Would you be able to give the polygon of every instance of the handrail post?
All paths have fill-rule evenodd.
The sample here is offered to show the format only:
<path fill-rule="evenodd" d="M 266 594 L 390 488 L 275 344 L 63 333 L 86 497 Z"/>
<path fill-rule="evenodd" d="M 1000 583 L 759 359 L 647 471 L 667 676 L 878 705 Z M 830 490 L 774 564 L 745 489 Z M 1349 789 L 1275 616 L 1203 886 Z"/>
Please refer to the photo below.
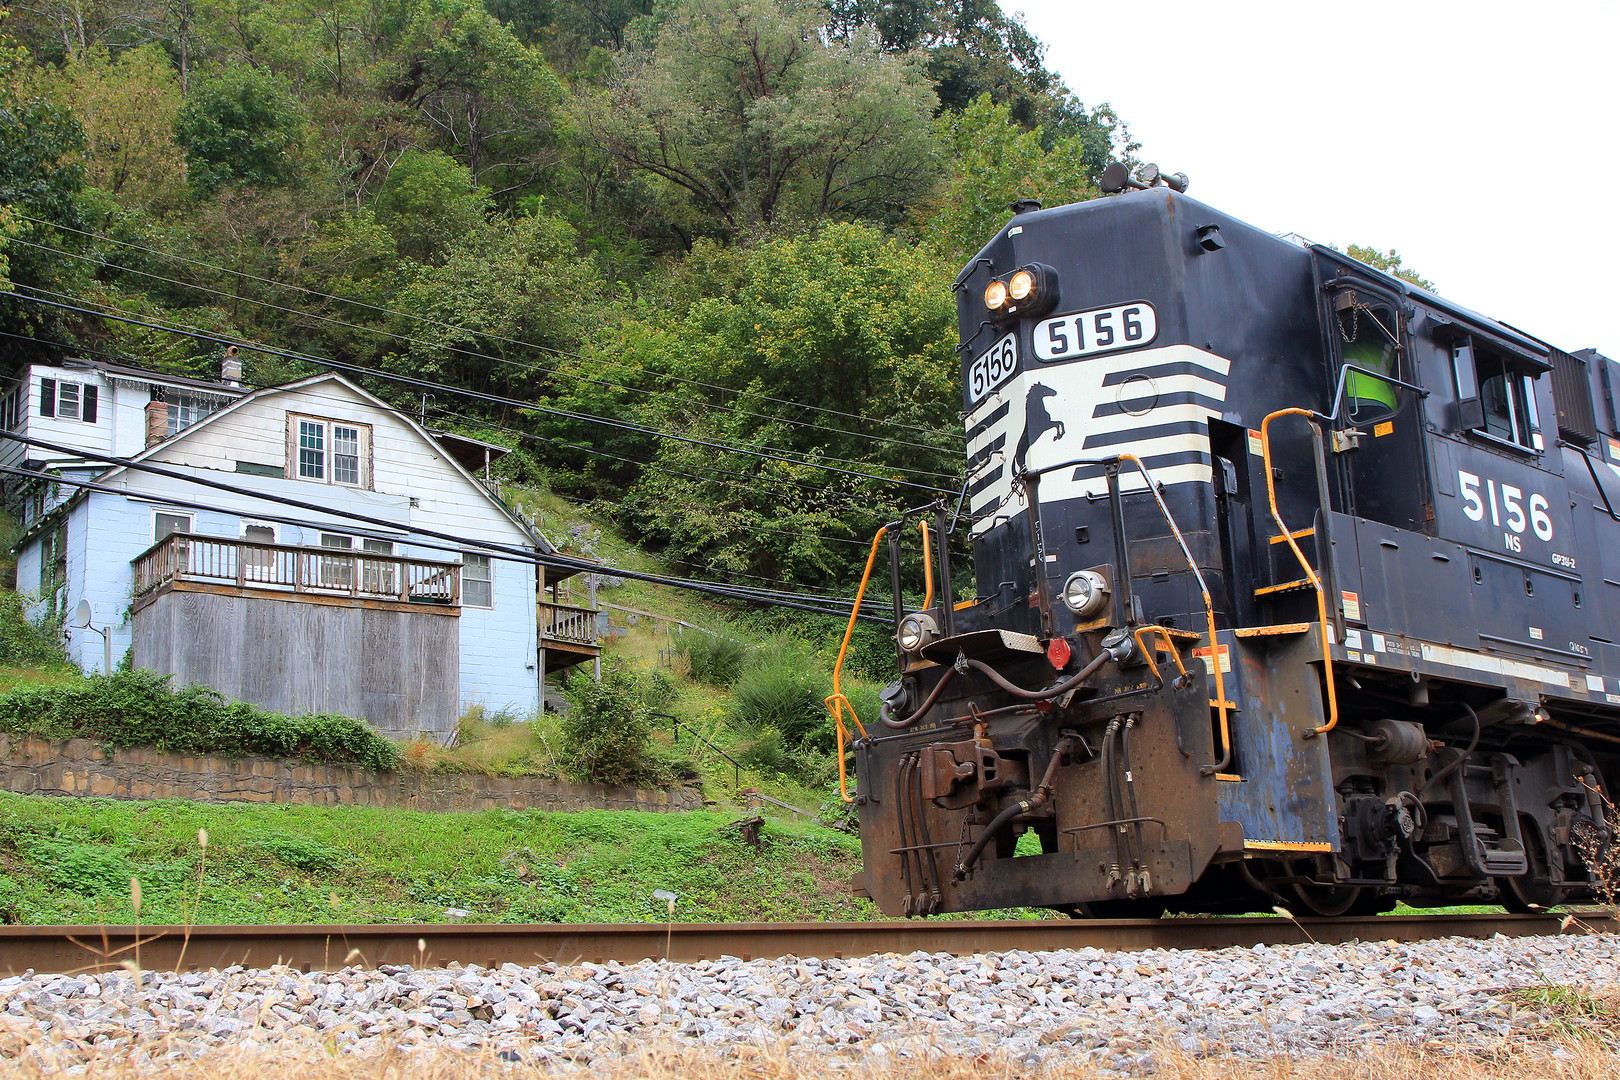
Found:
<path fill-rule="evenodd" d="M 1271 447 L 1269 439 L 1269 424 L 1274 419 L 1292 415 L 1303 416 L 1310 421 L 1315 440 L 1320 443 L 1321 429 L 1316 425 L 1317 414 L 1302 408 L 1295 407 L 1277 410 L 1264 417 L 1261 424 L 1261 446 L 1269 506 L 1273 519 L 1294 556 L 1301 566 L 1316 593 L 1319 617 L 1318 626 L 1321 643 L 1329 718 L 1326 724 L 1312 729 L 1306 736 L 1325 734 L 1333 730 L 1338 720 L 1336 688 L 1332 667 L 1331 644 L 1328 639 L 1328 618 L 1325 591 L 1320 577 L 1304 555 L 1280 514 L 1275 487 L 1275 478 L 1271 462 Z M 1319 482 L 1325 485 L 1325 474 L 1319 474 Z M 1337 630 L 1341 624 L 1336 618 L 1334 625 Z"/>
<path fill-rule="evenodd" d="M 1052 601 L 1047 569 L 1043 527 L 1040 515 L 1039 482 L 1040 473 L 1028 472 L 1020 476 L 1028 502 L 1028 515 L 1032 535 L 1031 539 L 1034 553 L 1034 586 L 1040 616 L 1041 636 L 1043 640 L 1050 639 L 1053 634 Z"/>
<path fill-rule="evenodd" d="M 1120 460 L 1114 460 L 1104 465 L 1114 535 L 1115 561 L 1120 571 L 1114 585 L 1118 593 L 1122 618 L 1128 623 L 1136 623 L 1135 605 L 1129 559 L 1129 546 L 1123 509 Z M 1144 476 L 1144 481 L 1151 490 L 1152 484 L 1151 477 Z"/>
<path fill-rule="evenodd" d="M 948 549 L 949 538 L 947 531 L 944 503 L 940 502 L 936 511 L 934 526 L 938 550 L 939 570 L 938 586 L 941 598 L 940 602 L 942 629 L 945 637 L 951 637 L 955 635 L 954 614 L 955 604 Z"/>

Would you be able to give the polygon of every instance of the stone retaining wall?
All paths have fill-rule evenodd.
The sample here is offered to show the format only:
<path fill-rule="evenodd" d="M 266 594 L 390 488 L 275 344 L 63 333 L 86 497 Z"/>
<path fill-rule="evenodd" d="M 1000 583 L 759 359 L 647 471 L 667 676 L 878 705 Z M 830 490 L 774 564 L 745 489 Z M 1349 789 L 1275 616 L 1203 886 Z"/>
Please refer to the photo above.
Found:
<path fill-rule="evenodd" d="M 377 773 L 337 765 L 316 765 L 252 756 L 236 759 L 159 753 L 140 748 L 109 750 L 90 740 L 58 741 L 0 735 L 0 789 L 23 794 L 99 796 L 126 799 L 185 799 L 203 802 L 249 802 L 331 806 L 340 805 L 385 806 L 428 811 L 613 809 L 670 812 L 703 809 L 702 794 L 693 788 L 637 789 L 534 778 L 513 779 L 442 773 Z"/>

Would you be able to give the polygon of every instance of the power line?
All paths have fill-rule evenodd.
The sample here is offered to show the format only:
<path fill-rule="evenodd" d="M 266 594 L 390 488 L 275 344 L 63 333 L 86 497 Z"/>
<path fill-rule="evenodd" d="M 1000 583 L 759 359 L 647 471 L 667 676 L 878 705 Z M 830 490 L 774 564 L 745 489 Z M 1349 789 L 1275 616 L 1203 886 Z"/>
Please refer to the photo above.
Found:
<path fill-rule="evenodd" d="M 646 462 L 601 450 L 588 445 L 533 433 L 486 418 L 466 416 L 434 406 L 438 415 L 483 429 L 507 433 L 519 438 L 558 446 L 675 476 L 717 484 L 737 490 L 752 492 L 762 483 L 785 484 L 810 492 L 830 494 L 825 486 L 791 477 L 743 473 L 708 465 L 685 464 L 681 470 L 655 462 Z M 120 354 L 97 349 L 0 331 L 0 336 L 36 343 L 43 341 L 58 348 L 110 358 L 125 366 L 153 374 L 193 378 L 189 373 L 134 362 Z M 300 393 L 312 398 L 347 404 L 345 400 L 304 388 Z M 385 410 L 415 422 L 417 417 L 407 409 L 384 403 Z M 703 476 L 689 471 L 694 469 L 748 481 L 746 485 Z M 864 541 L 814 534 L 805 534 L 828 540 L 866 546 Z M 842 493 L 850 508 L 858 509 L 860 505 L 851 494 Z M 260 390 L 272 384 L 253 387 Z"/>
<path fill-rule="evenodd" d="M 459 347 L 398 334 L 379 328 L 366 326 L 223 291 L 129 267 L 115 266 L 120 272 L 140 275 L 160 282 L 237 302 L 261 306 L 302 318 L 310 318 L 344 328 L 389 338 L 400 342 L 444 350 L 465 357 L 489 361 L 518 368 L 527 374 L 557 375 L 583 382 L 653 398 L 667 392 L 622 385 L 555 368 L 549 369 Z M 859 433 L 712 403 L 699 398 L 678 398 L 680 402 L 768 421 L 790 424 L 839 436 L 862 439 L 893 445 L 915 447 L 915 442 Z M 18 244 L 104 266 L 110 265 L 104 260 L 16 238 Z M 887 466 L 898 471 L 922 476 L 954 477 L 954 474 L 902 466 Z M 826 460 L 849 464 L 865 464 L 859 461 L 831 457 Z"/>
<path fill-rule="evenodd" d="M 396 533 L 401 531 L 458 545 L 452 550 L 463 551 L 469 549 L 506 555 L 509 561 L 528 562 L 551 568 L 616 576 L 737 599 L 752 600 L 824 614 L 844 615 L 849 609 L 806 603 L 812 598 L 797 594 L 782 594 L 741 586 L 733 586 L 612 567 L 602 563 L 557 552 L 545 553 L 488 541 L 474 541 L 451 534 L 313 503 L 253 490 L 122 457 L 92 452 L 13 433 L 4 433 L 3 438 L 55 452 L 172 479 L 257 500 L 369 524 Z M 136 493 L 106 485 L 4 467 L 7 472 L 128 497 L 155 498 L 146 492 Z M 887 623 L 887 618 L 862 615 L 870 620 Z"/>
<path fill-rule="evenodd" d="M 172 253 L 19 213 L 21 219 L 205 269 L 212 270 L 322 299 L 335 301 L 379 313 L 412 320 L 441 328 L 469 333 L 479 333 L 489 339 L 566 357 L 581 359 L 634 371 L 642 370 L 612 359 L 589 357 L 580 353 L 523 341 L 491 333 L 477 332 L 461 326 L 316 290 L 189 258 Z M 868 422 L 874 419 L 845 411 L 759 394 L 752 394 L 721 385 L 674 375 L 666 374 L 660 377 L 721 392 L 753 397 L 797 408 Z M 899 430 L 907 430 L 949 438 L 964 438 L 964 433 L 952 430 L 927 428 L 896 421 L 878 421 Z M 86 258 L 64 251 L 70 257 Z"/>
<path fill-rule="evenodd" d="M 383 371 L 309 354 L 296 353 L 253 342 L 229 339 L 192 328 L 178 328 L 122 315 L 15 292 L 16 298 L 60 309 L 212 342 L 225 346 L 234 345 L 266 354 L 395 382 L 419 388 L 597 424 L 611 428 L 668 439 L 710 449 L 747 455 L 827 472 L 939 494 L 956 494 L 954 490 L 856 471 L 753 449 L 747 449 L 662 431 L 622 421 L 540 405 L 522 400 Z M 19 284 L 23 288 L 56 296 L 69 295 Z"/>
<path fill-rule="evenodd" d="M 557 445 L 573 450 L 704 483 L 715 483 L 736 490 L 753 493 L 760 483 L 788 483 L 812 492 L 827 493 L 825 488 L 792 478 L 740 473 L 712 466 L 688 464 L 682 470 L 652 462 L 645 462 L 600 450 L 590 446 L 528 432 L 482 418 L 471 417 L 438 408 L 437 413 L 442 417 L 538 442 Z M 777 533 L 866 548 L 867 541 L 799 530 L 777 529 L 758 524 L 748 525 L 733 523 L 730 527 L 758 533 Z M 130 363 L 125 356 L 100 350 L 86 348 L 81 351 L 115 359 L 134 369 L 160 376 L 169 374 L 186 376 L 181 373 Z M 346 399 L 306 388 L 299 391 L 302 396 L 341 405 L 353 404 Z M 404 408 L 384 403 L 383 410 L 415 423 L 418 418 Z M 687 471 L 694 469 L 747 480 L 746 485 Z M 0 331 L 0 335 L 30 342 L 40 339 Z M 62 348 L 80 349 L 60 342 L 47 342 Z M 697 513 L 698 508 L 682 506 L 690 512 Z M 851 497 L 848 504 L 852 507 L 858 506 Z"/>

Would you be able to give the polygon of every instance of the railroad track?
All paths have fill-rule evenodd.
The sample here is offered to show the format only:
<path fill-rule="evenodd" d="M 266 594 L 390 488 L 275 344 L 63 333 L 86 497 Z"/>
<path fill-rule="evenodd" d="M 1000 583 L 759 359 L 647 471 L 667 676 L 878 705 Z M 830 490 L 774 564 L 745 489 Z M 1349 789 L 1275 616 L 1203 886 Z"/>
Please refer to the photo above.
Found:
<path fill-rule="evenodd" d="M 1366 940 L 1410 941 L 1441 937 L 1524 936 L 1620 929 L 1620 923 L 1603 915 L 1581 916 L 1579 925 L 1564 929 L 1557 915 L 1466 914 L 1292 920 L 1278 917 L 1178 918 L 1158 920 L 984 920 L 722 924 L 486 924 L 210 926 L 149 926 L 136 929 L 128 926 L 0 926 L 0 973 L 105 971 L 135 960 L 147 971 L 287 964 L 306 971 L 335 969 L 346 964 L 440 966 L 454 962 L 483 965 L 623 961 L 665 958 L 683 963 L 729 955 L 749 959 L 790 955 L 829 958 L 918 951 L 965 954 L 1014 950 L 1200 948 Z"/>

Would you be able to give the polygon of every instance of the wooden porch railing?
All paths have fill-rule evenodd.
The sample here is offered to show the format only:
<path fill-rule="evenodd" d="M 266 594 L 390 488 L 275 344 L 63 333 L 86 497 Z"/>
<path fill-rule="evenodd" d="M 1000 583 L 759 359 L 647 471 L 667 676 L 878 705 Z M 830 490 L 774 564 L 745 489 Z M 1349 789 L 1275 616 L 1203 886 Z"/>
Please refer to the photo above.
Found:
<path fill-rule="evenodd" d="M 589 609 L 557 604 L 540 603 L 542 640 L 548 639 L 583 645 L 596 646 L 598 642 L 597 623 L 597 613 Z"/>
<path fill-rule="evenodd" d="M 204 581 L 305 594 L 428 603 L 452 606 L 460 605 L 460 565 L 335 548 L 286 546 L 190 534 L 176 533 L 164 538 L 134 559 L 134 595 L 138 598 L 173 580 Z"/>

